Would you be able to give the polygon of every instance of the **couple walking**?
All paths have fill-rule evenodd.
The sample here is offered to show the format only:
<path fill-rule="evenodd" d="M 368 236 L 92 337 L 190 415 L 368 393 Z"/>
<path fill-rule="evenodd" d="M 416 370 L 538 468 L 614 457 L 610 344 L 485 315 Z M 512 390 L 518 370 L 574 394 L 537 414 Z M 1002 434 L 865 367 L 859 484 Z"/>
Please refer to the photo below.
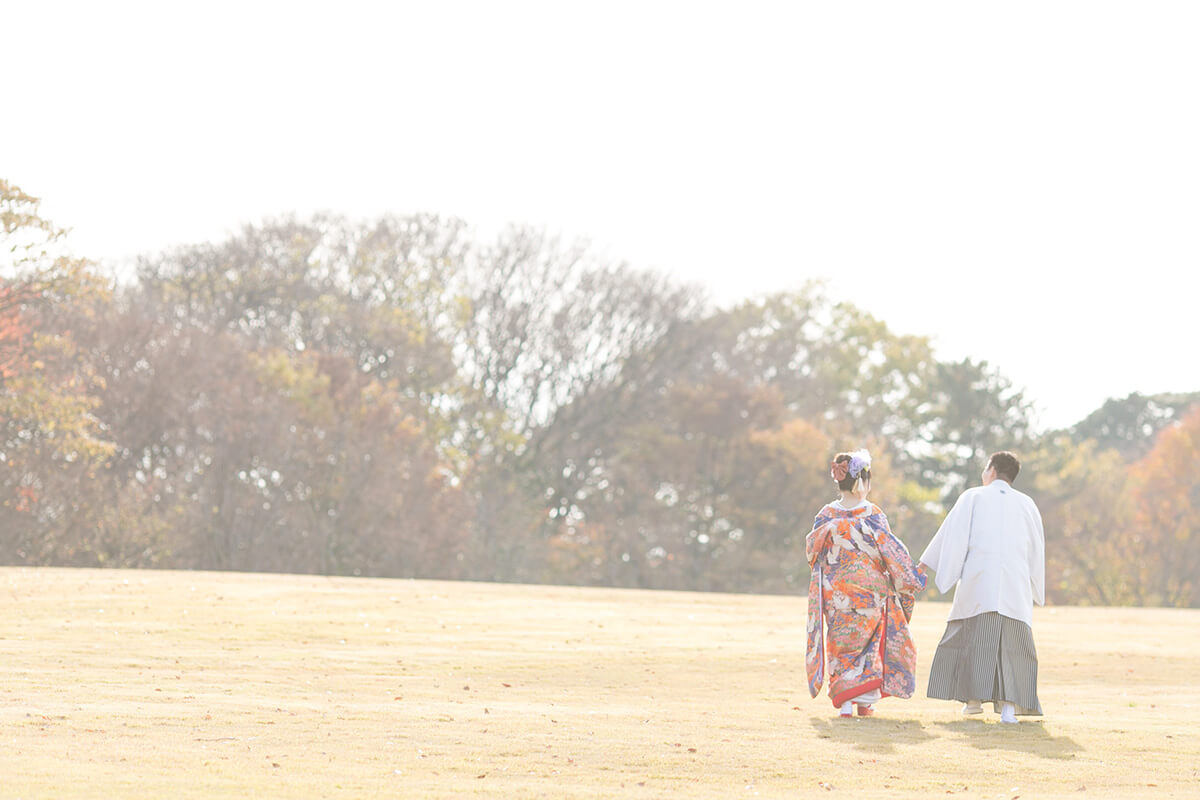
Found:
<path fill-rule="evenodd" d="M 962 493 L 917 564 L 891 530 L 883 510 L 866 499 L 871 487 L 871 459 L 866 450 L 836 455 L 830 472 L 842 495 L 822 508 L 805 543 L 812 572 L 808 597 L 807 668 L 810 692 L 815 698 L 828 674 L 830 697 L 842 716 L 871 716 L 874 703 L 885 696 L 911 697 L 915 688 L 916 651 L 908 630 L 916 595 L 926 584 L 925 567 L 935 570 L 935 583 L 943 594 L 958 584 L 947 626 L 934 656 L 927 691 L 929 697 L 964 702 L 963 714 L 981 714 L 983 702 L 991 701 L 1002 722 L 1016 723 L 1016 715 L 1041 715 L 1037 692 L 1037 661 L 1031 629 L 1033 602 L 1044 604 L 1044 536 L 1040 514 L 1031 498 L 1011 487 L 1021 467 L 1017 458 L 1010 452 L 992 453 L 982 474 L 982 485 Z"/>

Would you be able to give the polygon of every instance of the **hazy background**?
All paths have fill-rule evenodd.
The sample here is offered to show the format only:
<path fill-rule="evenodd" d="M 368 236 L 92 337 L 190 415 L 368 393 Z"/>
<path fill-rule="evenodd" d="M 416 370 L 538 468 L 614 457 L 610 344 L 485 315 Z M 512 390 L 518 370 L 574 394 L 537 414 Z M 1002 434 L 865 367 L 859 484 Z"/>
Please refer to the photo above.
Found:
<path fill-rule="evenodd" d="M 1200 135 L 1198 94 L 1200 7 L 1186 2 L 842 3 L 205 3 L 3 3 L 0 43 L 8 69 L 0 118 L 0 174 L 43 200 L 43 215 L 71 229 L 74 250 L 113 265 L 174 244 L 217 240 L 265 216 L 327 209 L 356 216 L 432 212 L 463 217 L 485 238 L 511 221 L 588 239 L 610 257 L 704 285 L 720 304 L 825 278 L 833 297 L 852 300 L 900 332 L 931 335 L 942 358 L 974 357 L 994 363 L 1034 400 L 1042 427 L 1073 424 L 1111 397 L 1200 387 L 1200 360 L 1191 356 L 1197 290 Z"/>

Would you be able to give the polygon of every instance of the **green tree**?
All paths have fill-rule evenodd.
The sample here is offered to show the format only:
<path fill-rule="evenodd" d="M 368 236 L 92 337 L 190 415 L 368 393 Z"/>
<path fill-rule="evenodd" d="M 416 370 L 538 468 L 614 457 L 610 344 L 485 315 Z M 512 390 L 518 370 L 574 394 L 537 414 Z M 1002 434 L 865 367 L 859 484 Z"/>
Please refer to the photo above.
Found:
<path fill-rule="evenodd" d="M 1168 394 L 1145 396 L 1135 392 L 1122 399 L 1109 399 L 1098 409 L 1070 429 L 1070 434 L 1076 441 L 1093 440 L 1102 448 L 1110 448 L 1118 451 L 1128 462 L 1136 461 L 1150 452 L 1160 431 L 1176 422 L 1192 408 L 1200 403 L 1200 392 Z"/>
<path fill-rule="evenodd" d="M 962 491 L 976 483 L 990 453 L 1002 450 L 1018 451 L 1035 440 L 1032 422 L 1032 405 L 1011 382 L 987 362 L 965 359 L 958 362 L 937 362 L 931 383 L 924 388 L 924 399 L 917 407 L 915 433 L 905 444 L 905 454 L 915 477 L 926 487 L 941 487 L 943 504 L 948 508 Z"/>

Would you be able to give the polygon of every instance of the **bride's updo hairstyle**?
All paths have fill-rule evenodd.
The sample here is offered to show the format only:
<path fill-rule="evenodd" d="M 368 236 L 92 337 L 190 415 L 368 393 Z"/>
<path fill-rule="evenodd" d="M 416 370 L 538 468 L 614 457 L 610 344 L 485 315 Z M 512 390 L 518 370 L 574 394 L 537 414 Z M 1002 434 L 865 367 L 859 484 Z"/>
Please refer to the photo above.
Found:
<path fill-rule="evenodd" d="M 837 484 L 840 490 L 844 492 L 857 490 L 859 482 L 864 486 L 869 487 L 871 478 L 871 455 L 864 449 L 851 453 L 838 453 L 831 464 L 831 476 Z"/>

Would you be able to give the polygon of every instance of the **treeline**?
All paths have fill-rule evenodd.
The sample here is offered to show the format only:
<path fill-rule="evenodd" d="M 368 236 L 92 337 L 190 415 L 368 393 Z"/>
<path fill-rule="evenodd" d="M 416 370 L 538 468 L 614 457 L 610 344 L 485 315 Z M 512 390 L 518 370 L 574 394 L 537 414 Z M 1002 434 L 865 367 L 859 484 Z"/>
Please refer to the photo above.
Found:
<path fill-rule="evenodd" d="M 1072 430 L 1035 435 L 1029 400 L 986 361 L 939 361 L 926 338 L 899 335 L 853 305 L 831 301 L 817 286 L 718 309 L 697 288 L 601 259 L 536 231 L 514 228 L 485 244 L 458 220 L 421 216 L 357 222 L 331 216 L 275 221 L 247 228 L 227 241 L 184 247 L 141 259 L 134 280 L 103 282 L 88 263 L 59 254 L 63 234 L 39 216 L 35 199 L 0 181 L 4 241 L 0 245 L 0 559 L 7 563 L 238 570 L 565 583 L 728 591 L 801 592 L 808 579 L 803 543 L 816 510 L 834 495 L 826 467 L 833 452 L 866 444 L 875 455 L 876 499 L 914 552 L 924 547 L 957 493 L 976 480 L 988 451 L 1015 448 L 1027 461 L 1019 483 L 1037 499 L 1046 519 L 1050 593 L 1057 602 L 1200 605 L 1196 531 L 1200 484 L 1192 474 L 1200 441 L 1195 395 L 1114 400 Z"/>

